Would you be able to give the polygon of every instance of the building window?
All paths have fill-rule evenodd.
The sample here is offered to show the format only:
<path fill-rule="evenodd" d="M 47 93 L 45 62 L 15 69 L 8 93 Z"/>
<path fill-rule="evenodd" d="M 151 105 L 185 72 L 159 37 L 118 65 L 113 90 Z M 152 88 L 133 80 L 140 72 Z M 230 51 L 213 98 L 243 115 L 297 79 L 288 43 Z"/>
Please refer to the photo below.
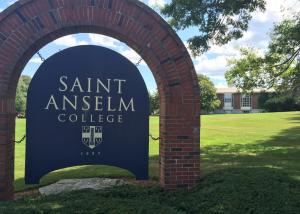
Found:
<path fill-rule="evenodd" d="M 241 103 L 241 107 L 251 107 L 252 106 L 251 103 L 251 95 L 249 94 L 242 94 Z"/>
<path fill-rule="evenodd" d="M 227 103 L 232 103 L 232 94 L 230 93 L 225 93 L 224 96 L 224 102 Z"/>
<path fill-rule="evenodd" d="M 224 93 L 224 110 L 232 110 L 232 93 Z"/>

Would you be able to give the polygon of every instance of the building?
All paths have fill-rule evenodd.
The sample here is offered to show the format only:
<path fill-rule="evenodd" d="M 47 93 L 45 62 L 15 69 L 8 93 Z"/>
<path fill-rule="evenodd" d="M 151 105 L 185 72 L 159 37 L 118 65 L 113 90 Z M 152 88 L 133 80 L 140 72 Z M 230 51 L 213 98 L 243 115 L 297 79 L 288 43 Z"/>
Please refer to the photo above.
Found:
<path fill-rule="evenodd" d="M 264 93 L 268 92 L 269 93 L 274 92 L 274 90 L 256 89 L 253 90 L 253 93 L 249 94 L 245 93 L 243 93 L 238 89 L 234 87 L 231 87 L 227 88 L 217 88 L 217 96 L 218 98 L 221 102 L 219 109 L 215 110 L 215 113 L 255 113 L 260 112 L 264 109 L 259 108 L 259 103 L 258 101 L 261 94 Z"/>

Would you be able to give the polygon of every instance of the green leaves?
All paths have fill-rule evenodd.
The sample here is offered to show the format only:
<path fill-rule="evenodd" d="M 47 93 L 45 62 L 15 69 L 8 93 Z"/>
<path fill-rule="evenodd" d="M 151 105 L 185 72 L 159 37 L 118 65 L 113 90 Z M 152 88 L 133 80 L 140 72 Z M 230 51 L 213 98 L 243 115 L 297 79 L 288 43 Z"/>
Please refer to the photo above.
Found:
<path fill-rule="evenodd" d="M 201 105 L 201 109 L 206 111 L 208 112 L 213 110 L 219 107 L 220 106 L 220 102 L 217 97 L 216 94 L 216 90 L 213 83 L 207 76 L 200 74 L 198 76 L 198 80 L 200 91 Z"/>
<path fill-rule="evenodd" d="M 19 80 L 19 81 L 16 94 L 16 111 L 19 113 L 25 114 L 26 107 L 27 93 L 28 88 L 31 80 L 31 77 L 27 76 L 21 76 Z"/>
<path fill-rule="evenodd" d="M 225 76 L 228 83 L 244 90 L 251 90 L 258 87 L 268 88 L 272 87 L 285 94 L 289 94 L 299 100 L 300 94 L 300 13 L 293 15 L 293 18 L 287 19 L 278 24 L 275 25 L 271 33 L 271 41 L 269 44 L 268 49 L 264 55 L 259 55 L 257 50 L 250 48 L 245 48 L 241 49 L 241 58 L 237 59 L 232 59 L 228 62 L 231 67 L 227 72 Z"/>
<path fill-rule="evenodd" d="M 150 115 L 157 114 L 159 114 L 159 95 L 158 91 L 156 91 L 152 93 L 149 93 L 150 109 Z"/>
<path fill-rule="evenodd" d="M 194 55 L 198 55 L 208 50 L 212 44 L 216 44 L 223 45 L 234 39 L 242 38 L 243 32 L 248 29 L 248 22 L 252 17 L 251 13 L 257 10 L 265 11 L 265 0 L 188 0 L 190 1 L 182 0 L 172 0 L 172 2 L 167 5 L 160 11 L 169 18 L 169 22 L 176 30 L 182 30 L 191 27 L 197 27 L 200 34 L 193 37 L 188 40 L 189 46 Z"/>
<path fill-rule="evenodd" d="M 254 88 L 259 87 L 266 87 L 265 81 L 265 77 L 263 75 L 264 70 L 263 63 L 264 59 L 260 56 L 258 54 L 254 49 L 250 48 L 244 48 L 240 50 L 241 52 L 241 58 L 237 59 L 232 59 L 228 62 L 230 69 L 226 72 L 225 77 L 229 85 L 233 85 L 239 88 L 241 88 L 245 91 L 250 91 Z"/>

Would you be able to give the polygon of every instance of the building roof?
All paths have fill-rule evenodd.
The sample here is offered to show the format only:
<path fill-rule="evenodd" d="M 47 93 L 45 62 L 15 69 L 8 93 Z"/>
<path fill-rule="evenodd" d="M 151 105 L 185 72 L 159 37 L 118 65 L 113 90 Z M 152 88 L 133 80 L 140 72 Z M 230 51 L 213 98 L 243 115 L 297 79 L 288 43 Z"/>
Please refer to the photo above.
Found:
<path fill-rule="evenodd" d="M 221 94 L 224 93 L 239 93 L 243 91 L 239 89 L 238 89 L 235 87 L 229 87 L 225 88 L 217 88 L 217 93 Z M 258 89 L 253 89 L 254 94 L 255 93 L 268 92 L 275 92 L 275 90 L 273 89 L 268 89 L 260 88 L 256 88 Z"/>

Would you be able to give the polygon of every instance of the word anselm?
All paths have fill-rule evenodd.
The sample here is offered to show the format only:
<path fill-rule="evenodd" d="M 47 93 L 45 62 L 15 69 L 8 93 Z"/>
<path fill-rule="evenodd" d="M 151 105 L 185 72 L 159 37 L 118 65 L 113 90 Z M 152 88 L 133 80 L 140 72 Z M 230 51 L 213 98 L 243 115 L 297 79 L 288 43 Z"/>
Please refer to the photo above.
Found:
<path fill-rule="evenodd" d="M 58 93 L 51 94 L 48 101 L 45 105 L 44 110 L 61 112 L 58 115 L 58 122 L 96 122 L 123 123 L 122 112 L 135 112 L 135 103 L 134 98 L 124 98 L 122 95 L 125 90 L 124 89 L 126 85 L 126 80 L 118 79 L 97 79 L 87 78 L 83 81 L 78 78 L 71 79 L 66 76 L 61 76 L 59 79 Z M 67 112 L 76 111 L 76 114 Z M 92 114 L 98 112 L 103 114 Z"/>
<path fill-rule="evenodd" d="M 54 95 L 51 95 L 48 103 L 44 109 L 48 110 L 52 107 L 56 110 L 67 110 L 67 107 L 72 108 L 70 109 L 77 110 L 88 111 L 92 109 L 92 107 L 94 111 L 103 111 L 105 110 L 109 112 L 113 112 L 118 111 L 118 112 L 127 111 L 135 111 L 134 104 L 134 99 L 132 98 L 127 102 L 126 103 L 122 97 L 119 98 L 116 106 L 112 106 L 113 101 L 113 97 L 106 97 L 105 102 L 103 102 L 103 96 L 93 96 L 95 97 L 87 96 L 83 96 L 80 100 L 78 95 L 73 95 L 72 98 L 68 97 L 64 95 L 62 97 L 60 100 L 61 101 L 61 105 L 57 105 L 57 99 L 55 99 Z M 104 106 L 106 107 L 104 110 Z"/>

